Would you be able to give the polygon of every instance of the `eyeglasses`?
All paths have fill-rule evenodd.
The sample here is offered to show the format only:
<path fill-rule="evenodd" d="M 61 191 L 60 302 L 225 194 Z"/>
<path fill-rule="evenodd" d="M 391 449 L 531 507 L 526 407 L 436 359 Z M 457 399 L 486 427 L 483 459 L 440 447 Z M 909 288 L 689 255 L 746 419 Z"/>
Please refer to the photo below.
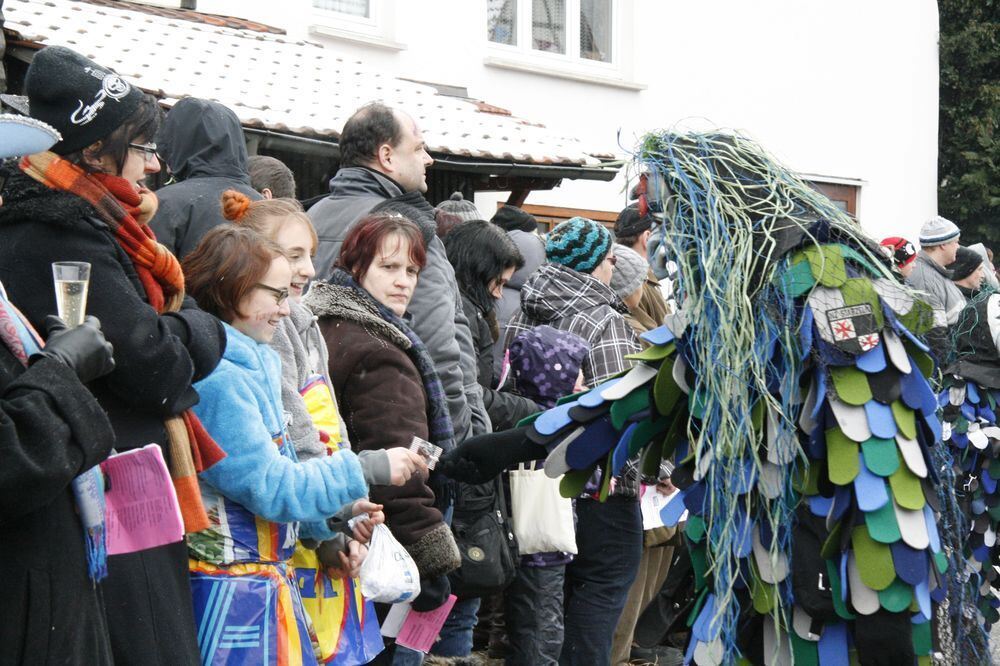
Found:
<path fill-rule="evenodd" d="M 130 143 L 127 144 L 131 148 L 138 150 L 142 152 L 146 161 L 151 161 L 157 157 L 157 146 L 155 143 L 143 144 Z"/>
<path fill-rule="evenodd" d="M 276 302 L 279 306 L 285 302 L 289 296 L 289 288 L 275 288 L 265 284 L 257 283 L 255 286 L 270 292 L 275 296 Z"/>
<path fill-rule="evenodd" d="M 617 261 L 617 257 L 614 255 L 607 255 L 606 259 L 613 267 L 616 266 Z"/>

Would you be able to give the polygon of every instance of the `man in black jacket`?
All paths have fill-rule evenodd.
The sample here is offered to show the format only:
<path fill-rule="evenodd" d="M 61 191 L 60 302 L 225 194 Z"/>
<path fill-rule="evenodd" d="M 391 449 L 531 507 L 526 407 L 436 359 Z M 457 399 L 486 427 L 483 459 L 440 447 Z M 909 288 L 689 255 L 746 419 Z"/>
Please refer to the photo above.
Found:
<path fill-rule="evenodd" d="M 150 224 L 159 241 L 180 258 L 191 252 L 210 229 L 225 222 L 221 208 L 221 198 L 224 191 L 232 189 L 244 193 L 253 201 L 263 198 L 251 186 L 246 145 L 239 119 L 232 110 L 216 102 L 194 98 L 185 98 L 177 103 L 169 113 L 157 137 L 158 152 L 176 181 L 158 190 L 159 209 Z"/>

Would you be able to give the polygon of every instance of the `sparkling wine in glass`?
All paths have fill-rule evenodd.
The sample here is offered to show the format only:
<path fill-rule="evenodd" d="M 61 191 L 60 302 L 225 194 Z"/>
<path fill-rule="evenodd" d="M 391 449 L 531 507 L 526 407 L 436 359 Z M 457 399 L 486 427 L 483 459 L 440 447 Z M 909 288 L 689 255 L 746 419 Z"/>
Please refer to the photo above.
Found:
<path fill-rule="evenodd" d="M 58 316 L 71 328 L 81 325 L 85 316 L 91 265 L 85 262 L 56 262 L 52 264 Z"/>

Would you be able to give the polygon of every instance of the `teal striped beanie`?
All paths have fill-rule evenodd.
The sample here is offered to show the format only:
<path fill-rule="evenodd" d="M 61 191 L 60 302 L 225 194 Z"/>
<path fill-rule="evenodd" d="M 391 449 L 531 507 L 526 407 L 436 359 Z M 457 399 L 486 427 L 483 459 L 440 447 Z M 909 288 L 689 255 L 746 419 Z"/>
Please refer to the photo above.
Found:
<path fill-rule="evenodd" d="M 574 217 L 559 224 L 549 233 L 546 245 L 546 257 L 550 262 L 560 264 L 582 273 L 591 273 L 605 259 L 613 243 L 611 234 L 604 226 L 592 220 L 581 217 Z"/>

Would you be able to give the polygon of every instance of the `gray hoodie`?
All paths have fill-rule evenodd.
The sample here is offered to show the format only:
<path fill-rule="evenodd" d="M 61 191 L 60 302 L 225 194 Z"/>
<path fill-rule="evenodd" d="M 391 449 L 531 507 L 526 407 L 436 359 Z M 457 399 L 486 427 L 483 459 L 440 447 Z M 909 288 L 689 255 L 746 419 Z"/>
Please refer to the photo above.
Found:
<path fill-rule="evenodd" d="M 493 376 L 498 378 L 501 376 L 507 328 L 508 322 L 521 310 L 521 290 L 528 279 L 545 261 L 545 248 L 543 240 L 536 234 L 519 230 L 510 230 L 507 234 L 520 251 L 525 263 L 523 267 L 515 272 L 503 288 L 501 297 L 495 305 L 495 313 L 499 330 L 498 344 L 494 345 Z"/>
<path fill-rule="evenodd" d="M 290 300 L 290 315 L 282 320 L 270 344 L 280 357 L 282 372 L 281 389 L 282 405 L 288 425 L 288 432 L 299 460 L 303 461 L 327 455 L 327 448 L 312 420 L 300 391 L 307 383 L 317 375 L 324 377 L 336 410 L 336 400 L 328 377 L 328 356 L 325 344 L 313 313 L 307 306 Z M 391 481 L 391 472 L 387 454 L 383 451 L 363 451 L 358 454 L 366 482 L 370 485 L 388 485 Z M 330 433 L 339 436 L 344 449 L 350 449 L 346 428 L 341 420 L 340 433 Z"/>

